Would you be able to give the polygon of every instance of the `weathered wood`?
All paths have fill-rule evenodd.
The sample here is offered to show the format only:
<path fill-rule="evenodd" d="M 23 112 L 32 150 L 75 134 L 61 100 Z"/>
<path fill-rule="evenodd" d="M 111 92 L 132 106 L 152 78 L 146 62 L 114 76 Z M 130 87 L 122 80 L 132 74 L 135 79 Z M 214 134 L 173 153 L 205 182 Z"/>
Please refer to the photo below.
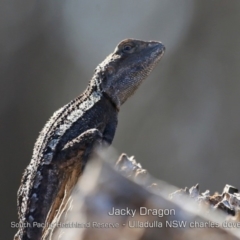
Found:
<path fill-rule="evenodd" d="M 199 195 L 199 189 L 198 184 L 190 190 L 187 189 L 178 191 L 169 196 L 169 193 L 177 190 L 168 184 L 158 180 L 153 179 L 133 158 L 129 158 L 123 154 L 119 159 L 115 168 L 100 159 L 96 159 L 90 162 L 74 190 L 68 202 L 67 208 L 62 215 L 58 226 L 53 230 L 51 239 L 69 239 L 90 240 L 94 239 L 103 240 L 110 239 L 139 240 L 172 239 L 170 240 L 210 239 L 227 240 L 240 239 L 240 234 L 239 229 L 222 228 L 222 224 L 226 219 L 226 215 L 216 210 L 208 214 L 210 208 L 210 204 L 202 205 L 198 204 L 190 199 L 187 195 L 196 200 Z M 123 212 L 119 216 L 118 208 Z M 114 216 L 112 213 L 114 208 L 116 210 Z"/>

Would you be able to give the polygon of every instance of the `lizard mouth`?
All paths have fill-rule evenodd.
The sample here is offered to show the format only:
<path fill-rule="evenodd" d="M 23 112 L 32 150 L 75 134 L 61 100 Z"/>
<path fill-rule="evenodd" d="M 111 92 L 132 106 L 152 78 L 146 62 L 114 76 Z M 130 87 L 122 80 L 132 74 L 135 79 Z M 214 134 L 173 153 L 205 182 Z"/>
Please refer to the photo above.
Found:
<path fill-rule="evenodd" d="M 152 59 L 158 62 L 161 58 L 163 55 L 165 51 L 165 46 L 160 42 L 151 42 L 150 41 L 149 46 L 152 46 L 150 57 Z"/>
<path fill-rule="evenodd" d="M 146 61 L 142 64 L 143 70 L 145 77 L 150 74 L 150 73 L 156 65 L 161 59 L 164 54 L 165 50 L 165 46 L 160 42 L 152 41 L 148 43 L 150 48 L 148 54 L 145 59 Z"/>

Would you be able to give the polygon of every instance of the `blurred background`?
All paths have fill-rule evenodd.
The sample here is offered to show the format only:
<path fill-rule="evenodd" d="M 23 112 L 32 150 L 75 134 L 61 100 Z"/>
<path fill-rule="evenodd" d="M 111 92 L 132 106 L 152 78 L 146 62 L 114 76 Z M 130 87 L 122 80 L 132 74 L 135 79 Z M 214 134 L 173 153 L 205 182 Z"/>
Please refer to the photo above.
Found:
<path fill-rule="evenodd" d="M 1 219 L 2 239 L 11 239 L 18 229 L 11 229 L 10 222 L 17 221 L 16 195 L 23 171 L 30 160 L 34 143 L 40 131 L 53 112 L 78 95 L 84 90 L 96 67 L 116 46 L 122 39 L 133 38 L 162 41 L 166 47 L 165 56 L 151 75 L 143 84 L 133 97 L 124 104 L 119 115 L 119 123 L 113 144 L 119 153 L 125 152 L 136 157 L 137 161 L 153 175 L 179 187 L 191 186 L 199 182 L 201 190 L 221 191 L 226 183 L 240 187 L 239 177 L 240 159 L 240 77 L 240 1 L 236 0 L 228 1 L 186 0 L 178 1 L 158 0 L 88 1 L 18 0 L 0 1 L 0 124 L 1 180 Z"/>

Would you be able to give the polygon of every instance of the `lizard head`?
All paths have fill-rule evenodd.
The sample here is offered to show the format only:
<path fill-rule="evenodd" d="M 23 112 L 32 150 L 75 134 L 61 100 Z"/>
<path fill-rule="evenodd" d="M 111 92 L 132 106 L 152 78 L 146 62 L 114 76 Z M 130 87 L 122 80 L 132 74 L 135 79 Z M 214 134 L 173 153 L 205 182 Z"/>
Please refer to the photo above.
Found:
<path fill-rule="evenodd" d="M 132 95 L 142 82 L 150 73 L 159 61 L 163 55 L 165 48 L 162 43 L 155 41 L 144 41 L 132 39 L 126 39 L 119 43 L 112 54 L 109 55 L 96 69 L 96 73 L 102 81 L 98 81 L 100 91 L 106 94 L 118 108 Z"/>

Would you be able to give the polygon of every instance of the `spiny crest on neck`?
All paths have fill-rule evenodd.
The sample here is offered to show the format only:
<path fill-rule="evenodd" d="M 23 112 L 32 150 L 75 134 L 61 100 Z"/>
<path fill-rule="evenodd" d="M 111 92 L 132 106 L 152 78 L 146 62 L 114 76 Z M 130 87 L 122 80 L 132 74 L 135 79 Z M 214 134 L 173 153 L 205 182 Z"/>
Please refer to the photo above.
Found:
<path fill-rule="evenodd" d="M 102 82 L 105 77 L 105 75 L 103 69 L 98 65 L 96 69 L 95 68 L 95 73 L 91 80 L 89 84 L 90 87 L 95 89 L 97 91 L 102 92 Z"/>
<path fill-rule="evenodd" d="M 113 54 L 109 54 L 111 55 L 107 56 L 105 60 L 96 67 L 94 75 L 89 84 L 90 88 L 93 87 L 97 90 L 96 91 L 102 92 L 103 90 L 103 86 L 104 81 L 106 78 L 108 73 L 111 72 L 112 66 L 120 57 Z"/>

